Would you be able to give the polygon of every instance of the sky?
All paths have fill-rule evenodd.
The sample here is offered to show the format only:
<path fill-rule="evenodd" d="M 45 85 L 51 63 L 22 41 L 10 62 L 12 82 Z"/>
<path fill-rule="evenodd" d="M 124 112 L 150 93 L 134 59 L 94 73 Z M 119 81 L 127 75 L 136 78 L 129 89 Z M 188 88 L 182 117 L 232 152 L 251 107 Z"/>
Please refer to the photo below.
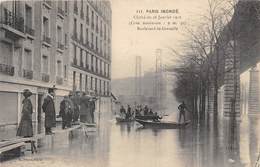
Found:
<path fill-rule="evenodd" d="M 143 11 L 154 9 L 162 10 L 171 9 L 178 9 L 179 14 L 182 18 L 177 22 L 186 22 L 190 20 L 196 20 L 196 15 L 200 14 L 206 10 L 207 6 L 207 0 L 191 0 L 187 1 L 179 0 L 111 0 L 112 10 L 112 79 L 130 77 L 135 75 L 135 56 L 142 56 L 142 73 L 148 71 L 155 70 L 155 53 L 158 48 L 162 49 L 162 58 L 163 64 L 169 64 L 171 59 L 168 54 L 167 47 L 175 48 L 177 51 L 183 36 L 183 30 L 180 26 L 177 31 L 138 31 L 135 26 L 129 25 L 129 23 L 134 15 L 135 15 L 137 10 L 143 10 Z M 151 15 L 157 15 L 156 13 Z M 145 15 L 144 11 L 143 15 Z"/>

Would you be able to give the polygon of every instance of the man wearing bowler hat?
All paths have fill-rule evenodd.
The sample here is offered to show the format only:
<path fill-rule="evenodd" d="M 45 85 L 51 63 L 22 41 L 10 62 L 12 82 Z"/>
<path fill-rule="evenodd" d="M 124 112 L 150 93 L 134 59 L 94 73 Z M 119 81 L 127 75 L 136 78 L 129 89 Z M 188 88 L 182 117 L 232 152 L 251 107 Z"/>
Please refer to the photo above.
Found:
<path fill-rule="evenodd" d="M 55 96 L 54 90 L 56 89 L 52 88 L 49 88 L 48 91 L 48 93 L 45 99 L 44 98 L 43 106 L 42 104 L 43 111 L 45 114 L 45 131 L 46 135 L 50 135 L 53 134 L 51 128 L 54 127 L 55 127 L 56 123 L 56 117 L 54 101 L 54 94 Z"/>

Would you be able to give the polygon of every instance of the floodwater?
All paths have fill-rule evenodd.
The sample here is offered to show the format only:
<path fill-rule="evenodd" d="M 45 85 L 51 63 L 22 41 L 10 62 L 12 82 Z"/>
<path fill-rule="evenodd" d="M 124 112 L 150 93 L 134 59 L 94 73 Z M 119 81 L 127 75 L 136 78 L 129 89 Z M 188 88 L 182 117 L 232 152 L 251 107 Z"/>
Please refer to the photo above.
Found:
<path fill-rule="evenodd" d="M 259 124 L 260 118 L 243 116 L 241 121 L 235 124 L 230 124 L 230 121 L 219 118 L 218 123 L 214 123 L 209 119 L 201 124 L 195 123 L 184 129 L 152 130 L 153 129 L 141 129 L 139 124 L 135 123 L 126 123 L 118 124 L 113 120 L 103 121 L 97 132 L 88 132 L 86 136 L 81 130 L 75 130 L 67 135 L 58 134 L 47 138 L 38 144 L 42 146 L 38 151 L 38 153 L 33 155 L 29 154 L 13 160 L 2 163 L 0 166 L 9 167 L 15 167 L 19 166 L 34 167 L 50 166 L 59 167 L 83 167 L 87 166 L 94 167 L 133 167 L 137 166 L 148 167 L 224 167 L 228 166 L 249 167 L 254 166 L 258 157 L 260 136 L 260 126 Z M 176 113 L 166 119 L 176 120 Z"/>

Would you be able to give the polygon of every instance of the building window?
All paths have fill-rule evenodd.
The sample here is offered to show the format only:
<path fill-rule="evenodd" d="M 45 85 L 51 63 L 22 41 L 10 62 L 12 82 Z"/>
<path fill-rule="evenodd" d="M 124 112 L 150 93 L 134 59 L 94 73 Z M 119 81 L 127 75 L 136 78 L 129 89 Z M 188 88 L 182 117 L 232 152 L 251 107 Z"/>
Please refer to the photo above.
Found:
<path fill-rule="evenodd" d="M 74 57 L 73 62 L 76 66 L 77 64 L 77 47 L 78 46 L 74 45 Z"/>
<path fill-rule="evenodd" d="M 80 39 L 83 44 L 83 24 L 80 24 Z"/>
<path fill-rule="evenodd" d="M 96 23 L 95 21 L 96 25 L 96 33 L 98 33 L 98 16 L 96 14 Z"/>
<path fill-rule="evenodd" d="M 43 17 L 43 35 L 47 37 L 49 37 L 49 19 L 45 17 Z"/>
<path fill-rule="evenodd" d="M 86 21 L 88 25 L 89 23 L 89 6 L 87 4 L 86 11 Z"/>
<path fill-rule="evenodd" d="M 91 33 L 91 46 L 92 50 L 94 46 L 94 35 L 95 34 Z"/>
<path fill-rule="evenodd" d="M 90 89 L 93 90 L 93 77 L 91 77 L 90 85 Z"/>
<path fill-rule="evenodd" d="M 96 51 L 98 51 L 98 37 L 96 35 L 96 41 L 95 39 L 96 43 Z"/>
<path fill-rule="evenodd" d="M 86 51 L 85 64 L 85 65 L 88 70 L 88 52 Z"/>
<path fill-rule="evenodd" d="M 88 46 L 89 41 L 88 32 L 88 27 L 86 30 L 86 43 Z"/>
<path fill-rule="evenodd" d="M 68 1 L 66 0 L 65 3 L 65 12 L 68 13 Z"/>
<path fill-rule="evenodd" d="M 83 66 L 83 51 L 84 50 L 80 49 L 80 66 L 84 67 Z"/>
<path fill-rule="evenodd" d="M 91 70 L 93 73 L 94 69 L 94 55 L 92 55 L 91 58 Z"/>
<path fill-rule="evenodd" d="M 33 69 L 32 68 L 32 51 L 27 49 L 25 49 L 24 52 L 24 69 L 29 70 Z"/>
<path fill-rule="evenodd" d="M 76 71 L 73 71 L 73 90 L 76 90 Z"/>
<path fill-rule="evenodd" d="M 49 72 L 48 67 L 49 65 L 48 60 L 48 56 L 44 55 L 43 54 L 42 61 L 42 70 L 44 74 L 48 74 L 49 73 L 48 70 Z"/>
<path fill-rule="evenodd" d="M 60 26 L 57 26 L 57 42 L 61 44 L 62 42 L 62 30 Z"/>
<path fill-rule="evenodd" d="M 91 14 L 91 28 L 94 29 L 94 11 L 92 11 Z"/>
<path fill-rule="evenodd" d="M 25 28 L 26 32 L 32 35 L 35 35 L 30 33 L 32 33 L 32 8 L 30 6 L 26 5 L 25 6 L 25 12 L 26 18 L 25 22 L 26 20 L 25 24 Z"/>
<path fill-rule="evenodd" d="M 86 74 L 85 79 L 85 91 L 89 90 L 88 89 L 88 76 Z"/>
<path fill-rule="evenodd" d="M 57 63 L 57 76 L 62 76 L 62 64 L 61 60 L 58 60 Z"/>
<path fill-rule="evenodd" d="M 11 65 L 12 65 L 13 52 L 12 45 L 6 42 L 2 41 L 0 43 L 0 48 L 1 52 L 0 57 L 0 64 Z"/>
<path fill-rule="evenodd" d="M 74 18 L 74 23 L 73 34 L 76 39 L 77 37 L 77 20 L 78 19 Z"/>
<path fill-rule="evenodd" d="M 63 70 L 64 74 L 64 78 L 67 78 L 67 67 L 68 66 L 64 65 L 64 72 Z"/>
<path fill-rule="evenodd" d="M 106 81 L 104 81 L 103 84 L 103 92 L 105 96 L 106 93 Z"/>
<path fill-rule="evenodd" d="M 82 90 L 82 74 L 80 72 L 79 81 L 79 88 L 81 92 Z"/>
<path fill-rule="evenodd" d="M 102 82 L 103 81 L 99 80 L 99 92 L 101 95 L 102 89 L 102 84 L 101 86 Z"/>
<path fill-rule="evenodd" d="M 95 91 L 97 94 L 97 87 L 98 89 L 97 84 L 97 78 L 95 78 Z"/>
<path fill-rule="evenodd" d="M 69 45 L 68 44 L 68 38 L 67 40 L 68 36 L 65 32 L 64 38 L 65 46 Z"/>

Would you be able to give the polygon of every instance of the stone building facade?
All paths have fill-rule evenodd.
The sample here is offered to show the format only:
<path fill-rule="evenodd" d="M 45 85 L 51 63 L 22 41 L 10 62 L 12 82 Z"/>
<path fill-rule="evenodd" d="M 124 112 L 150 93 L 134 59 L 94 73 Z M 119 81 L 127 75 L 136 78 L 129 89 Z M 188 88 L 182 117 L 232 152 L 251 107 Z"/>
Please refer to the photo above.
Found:
<path fill-rule="evenodd" d="M 43 115 L 41 109 L 41 103 L 49 87 L 57 87 L 56 96 L 56 106 L 58 111 L 59 103 L 63 96 L 69 93 L 69 91 L 82 91 L 99 97 L 98 110 L 102 109 L 105 110 L 110 107 L 111 55 L 111 9 L 109 1 L 90 1 L 86 0 L 76 1 L 43 1 L 8 1 L 0 3 L 0 101 L 2 108 L 0 111 L 0 126 L 15 125 L 18 123 L 21 114 L 22 100 L 23 98 L 21 92 L 25 89 L 29 89 L 34 93 L 31 98 L 34 108 L 34 113 L 33 117 L 37 127 L 37 121 L 42 120 Z"/>

